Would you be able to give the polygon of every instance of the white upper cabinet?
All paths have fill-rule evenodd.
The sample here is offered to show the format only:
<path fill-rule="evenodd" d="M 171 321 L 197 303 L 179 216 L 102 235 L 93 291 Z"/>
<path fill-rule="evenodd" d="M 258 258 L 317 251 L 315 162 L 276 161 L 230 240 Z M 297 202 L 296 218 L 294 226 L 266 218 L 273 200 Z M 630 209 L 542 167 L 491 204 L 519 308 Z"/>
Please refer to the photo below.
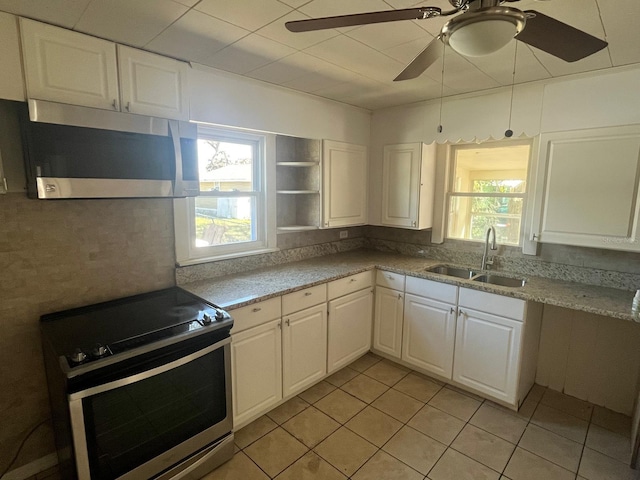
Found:
<path fill-rule="evenodd" d="M 410 143 L 408 144 L 385 145 L 384 150 L 382 168 L 382 213 L 381 224 L 387 226 L 401 227 L 413 229 L 423 229 L 432 227 L 434 198 L 436 144 L 426 145 L 422 143 Z"/>
<path fill-rule="evenodd" d="M 21 18 L 20 22 L 27 91 L 27 96 L 30 98 L 111 110 L 119 110 L 118 80 L 115 43 L 49 25 Z"/>
<path fill-rule="evenodd" d="M 20 19 L 27 91 L 28 98 L 180 120 L 188 120 L 187 72 L 189 67 L 186 63 L 143 51 L 119 45 L 112 42 L 61 28 L 25 19 Z"/>
<path fill-rule="evenodd" d="M 187 81 L 188 67 L 186 63 L 158 55 L 124 46 L 118 44 L 118 59 L 122 105 L 122 110 L 131 113 L 182 120 L 189 120 L 189 115 L 187 97 Z"/>
<path fill-rule="evenodd" d="M 536 240 L 542 242 L 620 250 L 639 251 L 640 247 L 639 227 L 640 209 L 638 183 L 640 176 L 640 125 L 543 134 L 540 138 L 538 171 L 536 187 L 537 195 L 534 206 L 534 222 L 532 230 Z"/>
<path fill-rule="evenodd" d="M 367 147 L 340 142 L 325 140 L 323 144 L 323 227 L 327 228 L 366 224 L 368 220 L 367 209 L 368 165 Z"/>
<path fill-rule="evenodd" d="M 0 98 L 9 100 L 24 101 L 25 99 L 24 82 L 22 66 L 20 55 L 20 40 L 17 17 L 0 11 L 0 65 L 3 65 L 0 69 Z"/>

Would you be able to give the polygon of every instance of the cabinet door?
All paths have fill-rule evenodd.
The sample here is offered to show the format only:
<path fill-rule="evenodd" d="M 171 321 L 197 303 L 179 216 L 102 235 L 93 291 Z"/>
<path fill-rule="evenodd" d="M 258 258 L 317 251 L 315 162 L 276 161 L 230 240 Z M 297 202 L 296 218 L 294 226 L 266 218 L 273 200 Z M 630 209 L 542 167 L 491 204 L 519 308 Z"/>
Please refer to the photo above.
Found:
<path fill-rule="evenodd" d="M 401 357 L 403 315 L 404 307 L 404 297 L 402 292 L 378 286 L 375 292 L 374 325 L 372 348 L 397 358 Z"/>
<path fill-rule="evenodd" d="M 382 206 L 382 225 L 408 227 L 417 227 L 419 198 L 421 155 L 421 143 L 411 143 L 413 144 L 389 145 L 384 147 L 383 165 Z"/>
<path fill-rule="evenodd" d="M 455 355 L 453 380 L 509 404 L 515 404 L 516 398 L 522 328 L 522 323 L 518 321 L 459 307 L 455 347 Z"/>
<path fill-rule="evenodd" d="M 281 319 L 232 335 L 231 354 L 234 425 L 238 425 L 263 412 L 282 398 L 282 357 L 281 346 L 282 342 Z"/>
<path fill-rule="evenodd" d="M 122 110 L 126 112 L 188 121 L 187 78 L 188 67 L 186 63 L 147 52 L 123 46 L 118 44 L 118 58 L 121 94 L 122 98 Z"/>
<path fill-rule="evenodd" d="M 9 100 L 24 101 L 25 97 L 23 72 L 20 55 L 20 40 L 17 17 L 8 13 L 0 12 L 0 64 L 2 67 L 0 70 L 0 98 Z"/>
<path fill-rule="evenodd" d="M 27 91 L 27 96 L 31 98 L 111 110 L 119 110 L 119 100 L 116 55 L 116 47 L 114 43 L 68 30 L 20 18 L 21 27 L 24 63 Z"/>
<path fill-rule="evenodd" d="M 631 126 L 545 134 L 541 136 L 536 191 L 544 188 L 543 193 L 536 198 L 534 210 L 534 232 L 536 241 L 622 250 L 640 250 L 639 224 L 640 212 L 638 181 L 640 174 L 640 126 Z"/>
<path fill-rule="evenodd" d="M 371 337 L 373 294 L 370 288 L 335 299 L 329 302 L 328 333 L 328 374 L 346 365 L 368 351 L 371 345 Z"/>
<path fill-rule="evenodd" d="M 405 298 L 402 358 L 406 362 L 445 378 L 451 378 L 452 372 L 456 324 L 455 306 L 414 295 L 406 294 Z"/>
<path fill-rule="evenodd" d="M 339 142 L 324 140 L 323 146 L 323 226 L 327 228 L 354 225 L 359 225 L 367 223 L 367 194 L 368 176 L 367 153 L 366 147 Z"/>
<path fill-rule="evenodd" d="M 321 304 L 314 307 L 283 317 L 283 393 L 284 397 L 295 394 L 320 379 L 326 374 L 327 362 L 327 304 Z"/>

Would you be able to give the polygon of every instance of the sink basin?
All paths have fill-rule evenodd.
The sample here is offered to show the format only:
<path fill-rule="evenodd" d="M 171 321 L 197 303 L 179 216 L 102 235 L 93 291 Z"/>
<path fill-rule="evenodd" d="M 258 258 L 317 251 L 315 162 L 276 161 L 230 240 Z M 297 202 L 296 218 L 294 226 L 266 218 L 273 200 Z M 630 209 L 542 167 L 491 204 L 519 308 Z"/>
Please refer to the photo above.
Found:
<path fill-rule="evenodd" d="M 471 269 L 465 268 L 442 265 L 427 268 L 425 271 L 460 278 L 466 279 L 470 279 L 475 273 Z"/>
<path fill-rule="evenodd" d="M 522 287 L 526 284 L 526 279 L 508 277 L 492 274 L 481 274 L 471 280 L 475 281 L 496 285 L 508 287 Z"/>

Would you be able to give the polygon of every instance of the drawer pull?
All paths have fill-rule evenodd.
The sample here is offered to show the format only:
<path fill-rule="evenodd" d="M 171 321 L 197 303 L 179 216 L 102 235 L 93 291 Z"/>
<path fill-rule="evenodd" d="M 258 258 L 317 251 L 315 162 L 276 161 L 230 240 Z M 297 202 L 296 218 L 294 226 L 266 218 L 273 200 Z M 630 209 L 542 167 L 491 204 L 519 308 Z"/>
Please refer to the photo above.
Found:
<path fill-rule="evenodd" d="M 455 310 L 454 307 L 451 307 L 450 310 L 450 312 L 452 315 L 455 314 Z"/>
<path fill-rule="evenodd" d="M 354 278 L 350 279 L 350 282 L 353 282 L 358 281 Z"/>
<path fill-rule="evenodd" d="M 257 312 L 261 311 L 261 308 L 259 307 L 255 307 L 257 308 L 253 308 L 252 311 L 253 312 Z"/>
<path fill-rule="evenodd" d="M 399 293 L 398 296 L 398 300 L 401 300 L 402 298 L 402 294 Z"/>
<path fill-rule="evenodd" d="M 312 295 L 312 292 L 304 292 L 306 293 L 303 295 L 308 296 Z"/>
<path fill-rule="evenodd" d="M 390 280 L 393 280 L 393 277 L 391 275 L 387 275 L 386 278 Z"/>
<path fill-rule="evenodd" d="M 286 321 L 286 325 L 289 326 L 290 326 L 290 319 L 287 319 Z"/>

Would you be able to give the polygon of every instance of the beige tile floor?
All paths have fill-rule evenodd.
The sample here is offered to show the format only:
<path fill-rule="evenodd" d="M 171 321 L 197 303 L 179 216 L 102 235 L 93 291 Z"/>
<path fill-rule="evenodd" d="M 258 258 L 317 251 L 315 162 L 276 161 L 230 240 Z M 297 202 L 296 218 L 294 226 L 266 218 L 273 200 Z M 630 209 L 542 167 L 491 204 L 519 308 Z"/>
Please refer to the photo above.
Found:
<path fill-rule="evenodd" d="M 512 412 L 491 402 L 438 382 L 371 354 L 367 355 L 273 410 L 236 433 L 236 454 L 232 460 L 205 476 L 203 480 L 345 480 L 468 480 L 640 480 L 640 472 L 629 468 L 630 418 L 536 385 L 529 394 L 519 412 Z"/>

